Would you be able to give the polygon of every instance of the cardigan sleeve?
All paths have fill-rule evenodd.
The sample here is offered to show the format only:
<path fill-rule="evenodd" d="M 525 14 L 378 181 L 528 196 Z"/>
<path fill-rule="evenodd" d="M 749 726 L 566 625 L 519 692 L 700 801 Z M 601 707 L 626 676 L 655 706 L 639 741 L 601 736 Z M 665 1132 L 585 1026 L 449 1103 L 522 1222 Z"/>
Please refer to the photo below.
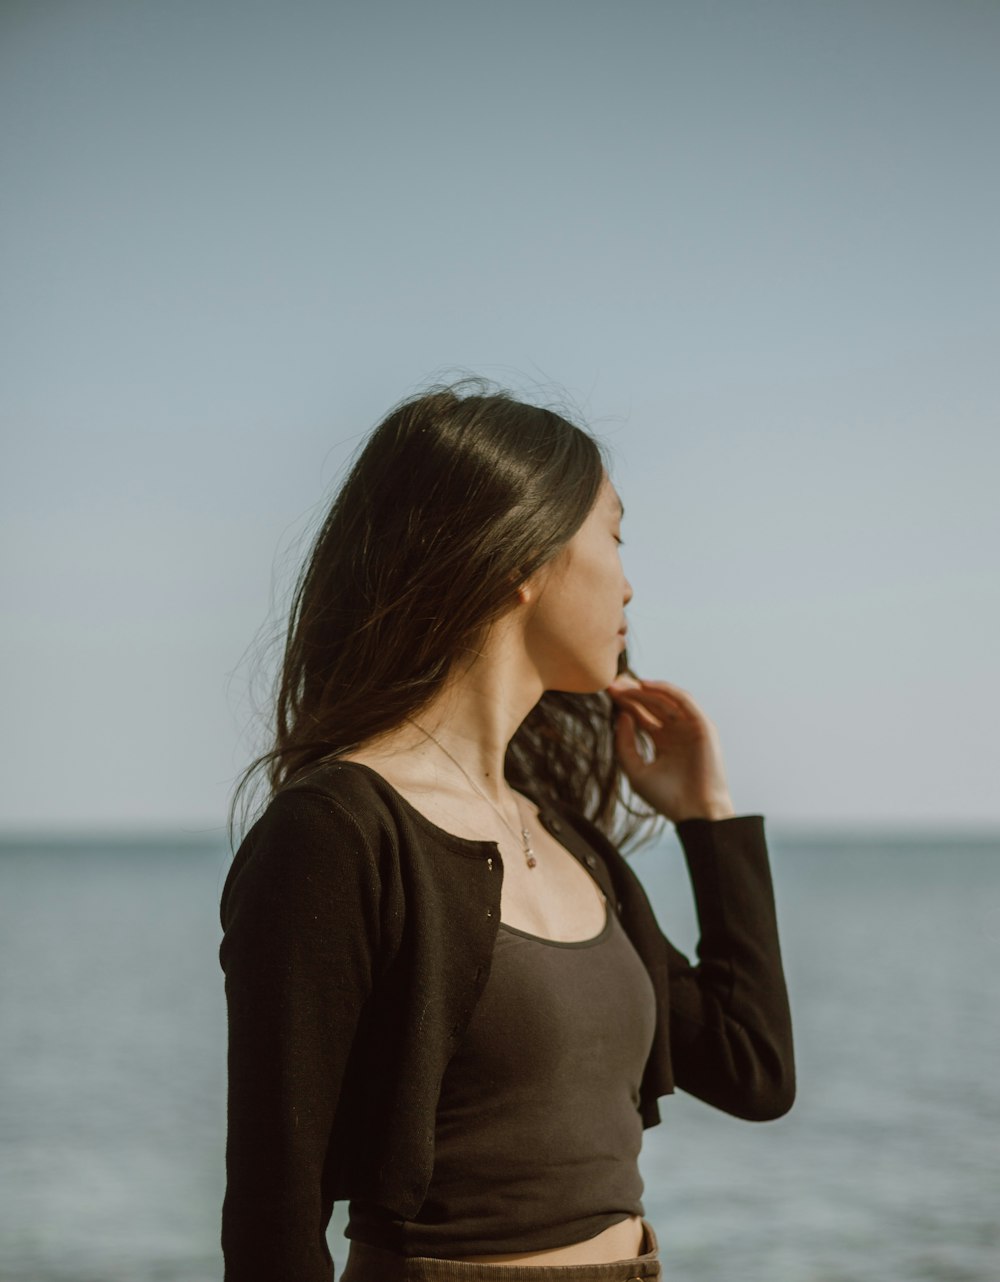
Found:
<path fill-rule="evenodd" d="M 691 879 L 699 927 L 696 966 L 664 936 L 668 964 L 671 1056 L 676 1086 L 715 1107 L 746 1120 L 770 1120 L 786 1114 L 795 1099 L 795 1073 L 790 1009 L 782 965 L 773 892 L 762 815 L 748 815 L 717 819 L 692 818 L 675 824 Z"/>
<path fill-rule="evenodd" d="M 333 1205 L 322 1191 L 324 1168 L 345 1068 L 364 1003 L 372 989 L 378 943 L 380 886 L 376 861 L 353 818 L 334 799 L 298 788 L 275 795 L 237 852 L 222 895 L 221 916 L 224 934 L 220 950 L 228 1012 L 228 1121 L 222 1239 L 226 1282 L 329 1282 L 334 1273 L 325 1235 Z"/>

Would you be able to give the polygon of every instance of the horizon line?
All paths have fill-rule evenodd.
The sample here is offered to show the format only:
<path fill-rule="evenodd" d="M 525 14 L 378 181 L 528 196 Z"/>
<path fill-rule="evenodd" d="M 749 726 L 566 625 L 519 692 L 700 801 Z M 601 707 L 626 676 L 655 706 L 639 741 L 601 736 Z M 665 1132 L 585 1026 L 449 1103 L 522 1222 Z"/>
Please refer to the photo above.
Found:
<path fill-rule="evenodd" d="M 759 810 L 737 810 L 736 816 L 763 814 L 767 832 L 779 839 L 898 836 L 930 838 L 1000 839 L 1000 818 L 979 820 L 938 817 L 923 820 L 880 818 L 772 817 Z M 101 842 L 120 844 L 131 842 L 173 842 L 213 844 L 227 843 L 228 833 L 225 823 L 197 823 L 189 821 L 148 822 L 128 824 L 70 822 L 56 825 L 0 824 L 0 847 L 21 843 L 80 845 Z"/>

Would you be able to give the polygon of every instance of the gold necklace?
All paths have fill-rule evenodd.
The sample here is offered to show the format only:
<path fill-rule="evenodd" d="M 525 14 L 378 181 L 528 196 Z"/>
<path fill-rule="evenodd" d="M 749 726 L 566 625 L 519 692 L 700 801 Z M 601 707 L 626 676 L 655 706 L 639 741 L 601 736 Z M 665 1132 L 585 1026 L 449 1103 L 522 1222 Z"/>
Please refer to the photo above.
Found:
<path fill-rule="evenodd" d="M 508 829 L 516 838 L 517 834 L 502 813 L 479 787 L 461 764 L 431 733 L 420 726 L 409 717 L 403 718 L 421 731 L 424 735 L 433 740 L 463 773 L 469 782 L 491 807 Z M 515 793 L 515 803 L 522 825 L 520 833 L 528 868 L 535 868 L 537 860 L 530 843 L 530 834 L 523 824 L 520 807 Z"/>

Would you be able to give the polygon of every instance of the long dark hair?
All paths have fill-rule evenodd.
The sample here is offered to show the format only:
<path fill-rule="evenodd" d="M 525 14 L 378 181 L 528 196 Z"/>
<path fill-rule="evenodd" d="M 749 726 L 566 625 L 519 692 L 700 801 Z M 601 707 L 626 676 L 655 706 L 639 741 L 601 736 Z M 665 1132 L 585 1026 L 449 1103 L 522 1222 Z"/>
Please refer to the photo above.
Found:
<path fill-rule="evenodd" d="M 398 403 L 365 441 L 318 532 L 295 584 L 274 700 L 273 746 L 243 771 L 229 810 L 230 845 L 237 801 L 253 774 L 265 765 L 271 795 L 306 769 L 350 751 L 415 714 L 440 690 L 454 662 L 477 651 L 490 626 L 513 606 L 515 587 L 556 555 L 579 528 L 595 502 L 606 469 L 604 447 L 589 431 L 552 410 L 523 403 L 479 378 L 463 378 L 452 384 L 437 384 Z M 504 768 L 510 786 L 540 792 L 573 805 L 617 843 L 643 844 L 655 835 L 657 814 L 622 795 L 623 776 L 613 750 L 613 700 L 604 692 L 588 694 L 546 691 L 522 723 L 508 747 Z M 623 831 L 614 830 L 621 810 L 626 815 Z M 623 651 L 618 671 L 629 670 Z"/>

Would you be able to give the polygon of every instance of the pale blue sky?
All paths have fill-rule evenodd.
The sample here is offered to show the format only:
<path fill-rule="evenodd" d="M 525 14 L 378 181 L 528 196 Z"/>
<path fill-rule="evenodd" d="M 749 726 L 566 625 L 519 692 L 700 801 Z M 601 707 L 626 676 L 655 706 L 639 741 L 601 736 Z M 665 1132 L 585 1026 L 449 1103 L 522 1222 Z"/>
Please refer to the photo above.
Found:
<path fill-rule="evenodd" d="M 612 446 L 625 517 L 634 667 L 690 691 L 719 726 L 735 806 L 778 823 L 976 825 L 1000 822 L 997 665 L 1000 352 L 1000 5 L 964 0 L 818 3 L 802 0 L 480 3 L 83 3 L 0 7 L 2 587 L 4 605 L 0 822 L 17 827 L 181 826 L 222 831 L 231 785 L 257 745 L 247 698 L 247 647 L 280 616 L 300 547 L 321 515 L 349 453 L 395 401 L 434 378 L 479 372 L 531 398 L 566 399 Z"/>

